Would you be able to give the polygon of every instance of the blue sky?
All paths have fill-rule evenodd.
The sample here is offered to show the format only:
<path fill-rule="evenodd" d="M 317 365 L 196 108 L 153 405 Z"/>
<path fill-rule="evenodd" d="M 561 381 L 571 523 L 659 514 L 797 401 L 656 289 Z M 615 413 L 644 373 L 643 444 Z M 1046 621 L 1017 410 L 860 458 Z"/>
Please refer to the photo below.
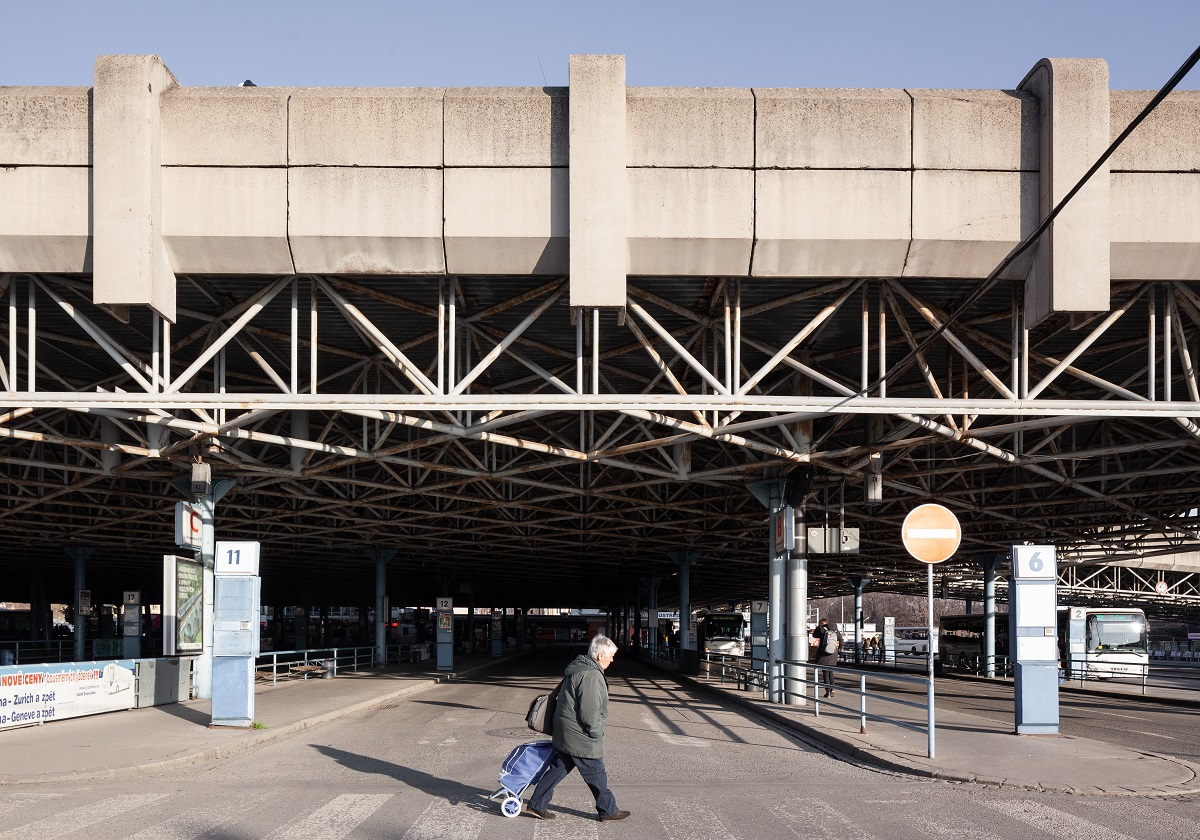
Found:
<path fill-rule="evenodd" d="M 629 85 L 818 87 L 1013 88 L 1042 56 L 1107 58 L 1113 89 L 1159 88 L 1200 42 L 1200 0 L 927 0 L 792 2 L 627 1 L 400 2 L 219 0 L 136 2 L 1 0 L 0 85 L 90 85 L 94 58 L 103 53 L 154 53 L 161 56 L 183 85 L 227 85 L 249 78 L 261 85 L 332 86 L 489 86 L 566 84 L 568 56 L 573 53 L 625 53 Z M 1199 68 L 1180 87 L 1200 88 Z"/>

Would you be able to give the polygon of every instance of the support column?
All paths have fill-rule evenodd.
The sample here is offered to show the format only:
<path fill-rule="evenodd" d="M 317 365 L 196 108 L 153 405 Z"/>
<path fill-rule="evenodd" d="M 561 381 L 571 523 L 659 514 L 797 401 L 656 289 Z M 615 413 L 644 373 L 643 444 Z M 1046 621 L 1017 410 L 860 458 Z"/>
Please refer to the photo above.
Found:
<path fill-rule="evenodd" d="M 648 597 L 647 620 L 648 629 L 647 640 L 648 647 L 656 656 L 660 651 L 659 625 L 658 610 L 658 589 L 660 578 L 653 576 L 648 579 Z"/>
<path fill-rule="evenodd" d="M 854 589 L 854 617 L 855 627 L 854 632 L 855 654 L 855 665 L 859 667 L 862 663 L 863 608 L 863 590 L 870 582 L 870 578 L 860 577 L 852 577 L 847 580 Z"/>
<path fill-rule="evenodd" d="M 86 631 L 87 621 L 80 608 L 79 592 L 85 588 L 85 562 L 95 553 L 95 548 L 88 546 L 67 546 L 64 551 L 74 560 L 74 595 L 73 600 L 75 612 L 74 643 L 74 661 L 79 662 L 86 660 Z"/>
<path fill-rule="evenodd" d="M 804 509 L 802 503 L 795 511 L 795 537 L 787 559 L 786 658 L 793 663 L 807 662 L 809 654 L 809 636 L 807 626 L 807 540 Z M 791 663 L 786 669 L 786 690 L 784 702 L 788 705 L 806 705 L 806 666 Z"/>
<path fill-rule="evenodd" d="M 637 586 L 635 593 L 634 632 L 633 648 L 639 652 L 642 647 L 642 632 L 643 628 L 642 617 L 642 588 Z"/>
<path fill-rule="evenodd" d="M 985 676 L 993 679 L 996 675 L 996 619 L 995 590 L 996 570 L 1003 557 L 999 555 L 976 557 L 984 572 L 984 654 Z"/>
<path fill-rule="evenodd" d="M 770 512 L 771 531 L 768 541 L 768 652 L 770 688 L 769 697 L 772 702 L 783 702 L 785 697 L 781 662 L 786 658 L 784 618 L 785 577 L 788 555 L 791 549 L 786 531 L 791 515 L 788 511 L 787 501 L 791 490 L 791 482 L 780 478 L 750 483 L 747 488 Z"/>
<path fill-rule="evenodd" d="M 699 552 L 691 549 L 668 552 L 668 558 L 679 567 L 679 617 L 680 627 L 679 640 L 681 673 L 694 674 L 698 672 L 699 664 L 695 641 L 690 632 L 691 603 L 690 598 L 690 568 L 699 558 Z"/>
<path fill-rule="evenodd" d="M 396 549 L 388 548 L 371 548 L 366 551 L 366 556 L 375 562 L 375 610 L 374 633 L 375 646 L 374 659 L 376 667 L 382 667 L 387 664 L 386 645 L 386 631 L 390 616 L 386 582 L 387 576 L 387 563 L 396 555 Z"/>

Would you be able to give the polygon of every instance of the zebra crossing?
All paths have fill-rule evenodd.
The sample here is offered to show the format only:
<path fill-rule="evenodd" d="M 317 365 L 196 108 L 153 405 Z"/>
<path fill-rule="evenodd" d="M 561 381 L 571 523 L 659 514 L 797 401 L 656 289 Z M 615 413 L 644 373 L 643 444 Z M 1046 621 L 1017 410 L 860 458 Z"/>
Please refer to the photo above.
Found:
<path fill-rule="evenodd" d="M 723 803 L 694 788 L 663 800 L 661 791 L 640 790 L 623 794 L 622 803 L 636 815 L 624 823 L 604 824 L 580 817 L 594 812 L 587 789 L 564 790 L 554 803 L 557 820 L 504 819 L 489 801 L 458 801 L 411 792 L 358 792 L 312 796 L 260 793 L 200 802 L 186 792 L 124 794 L 97 798 L 79 805 L 80 796 L 0 789 L 0 840 L 54 840 L 68 838 L 92 840 L 210 840 L 216 836 L 264 840 L 361 840 L 398 837 L 402 840 L 599 840 L 604 836 L 693 840 L 772 837 L 838 840 L 890 840 L 897 837 L 964 838 L 968 840 L 1012 840 L 1016 838 L 1054 838 L 1058 840 L 1193 840 L 1200 835 L 1200 819 L 1162 811 L 1162 802 L 1084 797 L 1052 800 L 980 792 L 955 796 L 952 805 L 919 797 L 877 799 L 764 792 Z"/>

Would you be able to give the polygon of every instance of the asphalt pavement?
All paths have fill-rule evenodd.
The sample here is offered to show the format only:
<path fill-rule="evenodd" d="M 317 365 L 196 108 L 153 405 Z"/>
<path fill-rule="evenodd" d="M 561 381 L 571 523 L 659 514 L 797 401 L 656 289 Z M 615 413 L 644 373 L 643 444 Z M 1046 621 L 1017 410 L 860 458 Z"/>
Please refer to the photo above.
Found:
<path fill-rule="evenodd" d="M 210 701 L 199 700 L 60 721 L 0 733 L 0 785 L 160 774 L 167 769 L 212 762 L 327 721 L 395 703 L 439 684 L 504 664 L 502 660 L 480 655 L 457 658 L 454 673 L 438 673 L 429 662 L 356 673 L 340 672 L 335 679 L 294 680 L 256 687 L 254 729 L 210 728 Z M 951 710 L 937 710 L 936 758 L 928 758 L 926 733 L 872 720 L 861 732 L 857 697 L 849 684 L 841 686 L 832 701 L 821 703 L 819 716 L 813 705 L 787 706 L 762 701 L 760 690 L 741 690 L 732 682 L 691 678 L 668 672 L 681 682 L 702 687 L 827 749 L 834 755 L 896 772 L 1003 787 L 1060 792 L 1157 796 L 1200 791 L 1200 766 L 1159 753 L 1127 749 L 1083 738 L 1051 736 L 1015 736 L 1010 725 Z M 896 715 L 918 726 L 923 718 L 919 711 L 900 706 Z M 882 714 L 881 700 L 871 699 L 868 710 Z"/>

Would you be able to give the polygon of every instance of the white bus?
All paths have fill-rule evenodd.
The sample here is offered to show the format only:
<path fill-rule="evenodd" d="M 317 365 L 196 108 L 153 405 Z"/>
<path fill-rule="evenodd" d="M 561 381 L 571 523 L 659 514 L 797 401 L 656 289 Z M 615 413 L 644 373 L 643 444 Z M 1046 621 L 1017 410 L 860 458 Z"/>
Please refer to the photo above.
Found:
<path fill-rule="evenodd" d="M 738 656 L 745 655 L 746 646 L 745 641 L 750 628 L 747 616 L 740 612 L 708 612 L 697 620 L 697 638 L 699 649 L 702 653 L 720 654 Z"/>
<path fill-rule="evenodd" d="M 894 633 L 894 653 L 895 657 L 906 656 L 914 656 L 927 657 L 930 651 L 929 628 L 925 627 L 896 627 Z M 934 628 L 933 650 L 937 650 L 938 640 L 938 630 Z"/>
<path fill-rule="evenodd" d="M 1148 625 L 1143 609 L 1130 607 L 1060 607 L 1058 626 L 1059 650 L 1064 675 L 1069 679 L 1075 678 L 1143 677 L 1149 664 Z M 1084 638 L 1068 638 L 1071 621 L 1083 621 Z"/>

